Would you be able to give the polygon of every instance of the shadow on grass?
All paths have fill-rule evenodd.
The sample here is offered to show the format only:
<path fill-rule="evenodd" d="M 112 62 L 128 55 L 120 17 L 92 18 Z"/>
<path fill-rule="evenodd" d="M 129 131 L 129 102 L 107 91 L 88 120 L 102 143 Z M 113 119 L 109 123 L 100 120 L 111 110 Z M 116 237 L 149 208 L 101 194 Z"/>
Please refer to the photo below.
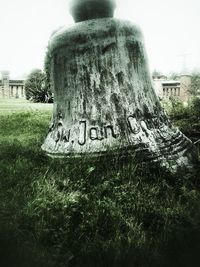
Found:
<path fill-rule="evenodd" d="M 157 168 L 152 171 L 152 166 L 142 165 L 136 165 L 130 160 L 112 160 L 108 158 L 92 161 L 86 158 L 69 162 L 63 159 L 51 159 L 46 157 L 40 149 L 45 130 L 47 126 L 46 114 L 40 114 L 39 119 L 37 114 L 22 115 L 20 124 L 24 129 L 18 129 L 18 134 L 15 139 L 11 137 L 20 117 L 10 118 L 9 124 L 16 124 L 11 127 L 12 131 L 7 127 L 5 131 L 1 130 L 0 135 L 8 139 L 0 143 L 0 267 L 43 267 L 89 267 L 119 267 L 123 266 L 130 267 L 166 267 L 170 266 L 195 267 L 200 260 L 199 256 L 200 232 L 200 214 L 199 171 L 191 178 L 183 177 L 170 177 Z M 33 127 L 35 132 L 30 139 L 23 139 Z"/>

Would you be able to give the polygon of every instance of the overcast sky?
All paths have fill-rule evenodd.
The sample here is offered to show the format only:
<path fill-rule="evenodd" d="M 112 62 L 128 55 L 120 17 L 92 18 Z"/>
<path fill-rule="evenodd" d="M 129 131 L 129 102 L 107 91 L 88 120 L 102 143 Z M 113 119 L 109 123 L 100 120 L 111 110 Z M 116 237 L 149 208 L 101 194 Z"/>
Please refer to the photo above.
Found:
<path fill-rule="evenodd" d="M 200 0 L 117 0 L 118 6 L 115 13 L 116 17 L 122 19 L 127 19 L 140 26 L 144 34 L 147 53 L 151 70 L 156 69 L 166 73 L 173 71 L 180 71 L 183 64 L 183 57 L 179 56 L 186 53 L 186 65 L 189 70 L 200 68 Z M 0 70 L 10 70 L 12 78 L 19 77 L 27 73 L 34 68 L 43 68 L 43 62 L 48 41 L 51 32 L 60 26 L 73 24 L 73 20 L 70 15 L 68 9 L 68 0 L 0 0 L 1 7 L 0 24 L 0 34 L 1 38 L 0 47 Z"/>

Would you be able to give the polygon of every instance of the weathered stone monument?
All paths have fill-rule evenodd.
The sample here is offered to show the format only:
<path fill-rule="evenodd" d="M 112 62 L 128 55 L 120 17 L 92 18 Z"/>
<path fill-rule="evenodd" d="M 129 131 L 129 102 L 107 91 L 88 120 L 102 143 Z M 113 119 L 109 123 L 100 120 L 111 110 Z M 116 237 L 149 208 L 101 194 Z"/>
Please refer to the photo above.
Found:
<path fill-rule="evenodd" d="M 142 35 L 139 29 L 131 23 L 113 18 L 115 0 L 74 0 L 71 4 L 71 13 L 77 23 L 71 28 L 62 28 L 53 34 L 50 40 L 47 56 L 50 75 L 50 81 L 54 94 L 54 105 L 52 121 L 45 141 L 42 148 L 49 155 L 53 157 L 81 157 L 85 155 L 96 156 L 102 156 L 109 152 L 114 155 L 126 154 L 145 161 L 158 162 L 162 166 L 175 173 L 179 168 L 192 168 L 195 155 L 193 143 L 177 129 L 172 126 L 160 104 L 152 86 Z"/>

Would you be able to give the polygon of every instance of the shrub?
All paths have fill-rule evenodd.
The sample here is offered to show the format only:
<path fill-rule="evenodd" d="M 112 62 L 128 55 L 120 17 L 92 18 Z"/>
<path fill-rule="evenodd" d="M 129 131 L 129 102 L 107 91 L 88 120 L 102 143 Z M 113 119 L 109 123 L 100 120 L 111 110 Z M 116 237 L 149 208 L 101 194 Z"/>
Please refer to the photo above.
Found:
<path fill-rule="evenodd" d="M 191 114 L 197 117 L 198 119 L 200 116 L 200 98 L 196 97 L 194 98 L 193 98 L 191 103 L 190 106 L 191 110 Z"/>
<path fill-rule="evenodd" d="M 177 99 L 173 98 L 171 98 L 169 103 L 169 100 L 168 103 L 163 105 L 170 117 L 173 119 L 188 118 L 190 116 L 190 112 L 189 107 L 188 105 L 183 105 L 185 104 L 181 101 Z"/>
<path fill-rule="evenodd" d="M 34 102 L 53 102 L 53 99 L 51 91 L 48 88 L 47 90 L 46 81 L 46 76 L 41 70 L 37 69 L 31 72 L 25 82 L 26 94 L 26 98 Z"/>

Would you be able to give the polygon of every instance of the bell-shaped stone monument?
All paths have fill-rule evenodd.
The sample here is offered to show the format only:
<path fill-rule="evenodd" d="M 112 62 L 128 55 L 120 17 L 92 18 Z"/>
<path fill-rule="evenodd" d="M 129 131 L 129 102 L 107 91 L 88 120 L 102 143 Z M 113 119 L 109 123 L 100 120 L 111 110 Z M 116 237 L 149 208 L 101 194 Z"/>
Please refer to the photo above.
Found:
<path fill-rule="evenodd" d="M 156 162 L 174 173 L 180 168 L 191 169 L 196 158 L 193 143 L 177 129 L 172 126 L 160 104 L 152 86 L 152 82 L 149 72 L 143 39 L 140 29 L 131 23 L 113 18 L 115 0 L 73 0 L 71 4 L 71 12 L 77 23 L 70 28 L 62 28 L 53 34 L 50 40 L 47 55 L 47 63 L 51 86 L 54 93 L 54 104 L 52 121 L 45 141 L 42 148 L 49 155 L 53 157 L 80 157 L 87 155 L 93 157 L 102 156 L 110 152 L 113 156 L 122 154 L 139 158 L 143 161 Z"/>

